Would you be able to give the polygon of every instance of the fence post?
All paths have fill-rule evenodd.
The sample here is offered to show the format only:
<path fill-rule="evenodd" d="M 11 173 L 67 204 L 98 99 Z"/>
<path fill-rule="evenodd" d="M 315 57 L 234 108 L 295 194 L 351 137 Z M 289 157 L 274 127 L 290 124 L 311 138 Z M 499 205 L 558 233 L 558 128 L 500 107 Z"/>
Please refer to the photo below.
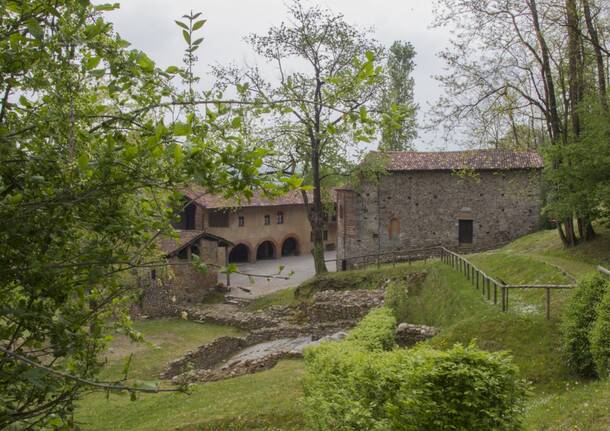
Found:
<path fill-rule="evenodd" d="M 476 276 L 476 289 L 479 290 L 479 276 L 480 274 L 478 270 L 477 269 Z"/>
<path fill-rule="evenodd" d="M 502 312 L 505 312 L 505 292 L 506 288 L 505 285 L 502 285 L 501 288 L 501 306 Z"/>
<path fill-rule="evenodd" d="M 392 255 L 393 259 L 393 265 L 395 268 L 396 262 L 396 254 L 395 251 Z"/>
<path fill-rule="evenodd" d="M 491 298 L 491 280 L 488 279 L 487 292 L 487 300 L 490 300 Z"/>
<path fill-rule="evenodd" d="M 494 305 L 498 304 L 497 303 L 497 285 L 494 281 L 494 292 L 493 297 Z"/>
<path fill-rule="evenodd" d="M 506 313 L 508 311 L 509 303 L 509 289 L 507 286 L 506 290 L 505 299 L 505 309 Z"/>
<path fill-rule="evenodd" d="M 377 269 L 381 268 L 380 267 L 380 256 L 378 253 L 377 258 Z"/>
<path fill-rule="evenodd" d="M 546 318 L 547 320 L 550 319 L 550 301 L 551 289 L 547 287 L 546 290 Z"/>

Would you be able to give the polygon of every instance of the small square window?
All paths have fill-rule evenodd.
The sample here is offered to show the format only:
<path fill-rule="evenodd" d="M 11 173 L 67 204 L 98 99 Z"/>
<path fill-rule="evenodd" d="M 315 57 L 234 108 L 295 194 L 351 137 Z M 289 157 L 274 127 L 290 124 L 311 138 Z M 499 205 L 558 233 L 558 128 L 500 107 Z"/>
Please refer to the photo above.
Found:
<path fill-rule="evenodd" d="M 238 216 L 238 226 L 240 227 L 244 227 L 245 225 L 245 220 L 244 216 Z"/>
<path fill-rule="evenodd" d="M 283 224 L 284 222 L 284 216 L 283 212 L 278 212 L 277 215 L 277 224 Z"/>
<path fill-rule="evenodd" d="M 264 218 L 264 224 L 266 225 L 270 225 L 270 215 L 265 215 Z"/>

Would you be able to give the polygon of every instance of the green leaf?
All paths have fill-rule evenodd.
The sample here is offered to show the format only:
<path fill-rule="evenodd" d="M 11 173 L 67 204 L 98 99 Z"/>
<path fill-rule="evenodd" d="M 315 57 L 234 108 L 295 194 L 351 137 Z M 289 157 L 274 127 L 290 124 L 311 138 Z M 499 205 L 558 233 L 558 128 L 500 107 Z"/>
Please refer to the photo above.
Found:
<path fill-rule="evenodd" d="M 242 121 L 241 117 L 235 117 L 231 122 L 231 127 L 236 129 L 241 127 Z"/>
<path fill-rule="evenodd" d="M 183 31 L 183 36 L 188 45 L 192 44 L 191 43 L 191 37 L 188 31 L 184 30 Z"/>
<path fill-rule="evenodd" d="M 191 129 L 190 125 L 185 123 L 178 122 L 173 124 L 173 133 L 177 136 L 185 136 L 190 134 L 191 133 Z"/>
<path fill-rule="evenodd" d="M 101 58 L 99 57 L 90 57 L 86 59 L 85 64 L 85 68 L 89 70 L 95 69 L 99 64 L 101 60 Z"/>
<path fill-rule="evenodd" d="M 143 70 L 147 72 L 151 72 L 154 71 L 155 64 L 154 63 L 144 52 L 140 52 L 138 55 L 137 59 L 137 63 Z"/>
<path fill-rule="evenodd" d="M 105 3 L 107 4 L 102 4 L 94 6 L 94 10 L 99 12 L 110 11 L 115 10 L 120 8 L 120 4 L 118 3 Z"/>
<path fill-rule="evenodd" d="M 83 153 L 78 157 L 77 161 L 78 165 L 80 171 L 83 172 L 87 169 L 89 162 L 90 159 L 88 154 L 84 153 Z"/>
<path fill-rule="evenodd" d="M 204 19 L 204 20 L 197 21 L 193 26 L 193 31 L 200 29 L 200 28 L 208 21 Z"/>
<path fill-rule="evenodd" d="M 175 23 L 180 27 L 186 30 L 188 30 L 189 29 L 187 25 L 180 21 L 176 20 L 175 19 Z"/>
<path fill-rule="evenodd" d="M 166 69 L 166 73 L 173 74 L 177 73 L 180 70 L 179 67 L 175 66 L 170 66 Z"/>
<path fill-rule="evenodd" d="M 205 38 L 200 38 L 196 40 L 193 43 L 193 45 L 199 45 L 204 39 Z"/>
<path fill-rule="evenodd" d="M 373 52 L 371 51 L 366 51 L 365 54 L 366 58 L 368 62 L 373 62 L 375 58 L 375 56 Z"/>
<path fill-rule="evenodd" d="M 26 26 L 30 34 L 31 34 L 37 39 L 42 39 L 44 35 L 44 31 L 40 24 L 37 20 L 31 18 L 26 21 Z"/>

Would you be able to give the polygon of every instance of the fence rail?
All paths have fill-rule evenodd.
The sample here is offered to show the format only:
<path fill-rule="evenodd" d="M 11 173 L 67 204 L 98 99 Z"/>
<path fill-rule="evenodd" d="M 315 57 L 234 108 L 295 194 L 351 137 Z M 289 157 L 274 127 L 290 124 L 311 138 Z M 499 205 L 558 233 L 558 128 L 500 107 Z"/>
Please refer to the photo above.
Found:
<path fill-rule="evenodd" d="M 394 264 L 404 262 L 410 263 L 414 261 L 423 260 L 425 261 L 429 258 L 440 256 L 441 245 L 436 245 L 424 248 L 397 250 L 380 253 L 376 253 L 325 260 L 325 262 L 342 262 L 342 270 L 357 268 L 364 268 L 370 265 L 375 265 L 379 268 L 383 264 Z"/>
<path fill-rule="evenodd" d="M 597 270 L 601 273 L 605 275 L 610 277 L 610 270 L 605 268 L 601 266 L 597 266 Z"/>
<path fill-rule="evenodd" d="M 550 319 L 551 297 L 551 291 L 557 289 L 570 289 L 575 287 L 575 284 L 538 284 L 529 284 L 519 285 L 507 284 L 490 276 L 462 256 L 441 246 L 441 261 L 449 265 L 453 268 L 463 273 L 472 283 L 478 290 L 481 289 L 483 294 L 490 302 L 492 299 L 492 285 L 493 287 L 493 305 L 497 304 L 498 300 L 498 290 L 500 290 L 501 296 L 501 308 L 503 312 L 507 312 L 509 303 L 509 289 L 545 289 L 546 293 L 545 310 L 546 319 Z"/>

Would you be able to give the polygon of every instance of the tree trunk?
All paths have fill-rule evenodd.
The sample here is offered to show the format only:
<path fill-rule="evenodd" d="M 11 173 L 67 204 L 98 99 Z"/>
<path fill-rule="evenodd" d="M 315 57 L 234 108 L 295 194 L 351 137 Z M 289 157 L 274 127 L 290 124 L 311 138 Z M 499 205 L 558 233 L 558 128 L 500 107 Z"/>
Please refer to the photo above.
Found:
<path fill-rule="evenodd" d="M 325 263 L 324 248 L 324 232 L 325 228 L 324 211 L 321 195 L 321 186 L 319 166 L 319 161 L 318 144 L 314 143 L 312 154 L 312 179 L 314 188 L 313 193 L 313 203 L 310 220 L 313 236 L 313 248 L 312 252 L 314 260 L 314 265 L 316 274 L 326 273 L 328 271 Z"/>
<path fill-rule="evenodd" d="M 597 30 L 593 21 L 592 15 L 591 13 L 589 0 L 582 0 L 583 10 L 585 21 L 594 51 L 597 65 L 598 83 L 598 92 L 600 99 L 600 101 L 605 113 L 608 114 L 609 110 L 607 96 L 607 87 L 603 53 L 601 47 Z"/>
<path fill-rule="evenodd" d="M 569 65 L 568 70 L 569 94 L 569 98 L 571 118 L 574 140 L 577 141 L 580 135 L 581 130 L 579 110 L 579 106 L 582 99 L 582 70 L 583 64 L 580 47 L 580 41 L 578 19 L 576 4 L 576 0 L 566 0 L 566 12 L 568 36 L 568 61 Z"/>

